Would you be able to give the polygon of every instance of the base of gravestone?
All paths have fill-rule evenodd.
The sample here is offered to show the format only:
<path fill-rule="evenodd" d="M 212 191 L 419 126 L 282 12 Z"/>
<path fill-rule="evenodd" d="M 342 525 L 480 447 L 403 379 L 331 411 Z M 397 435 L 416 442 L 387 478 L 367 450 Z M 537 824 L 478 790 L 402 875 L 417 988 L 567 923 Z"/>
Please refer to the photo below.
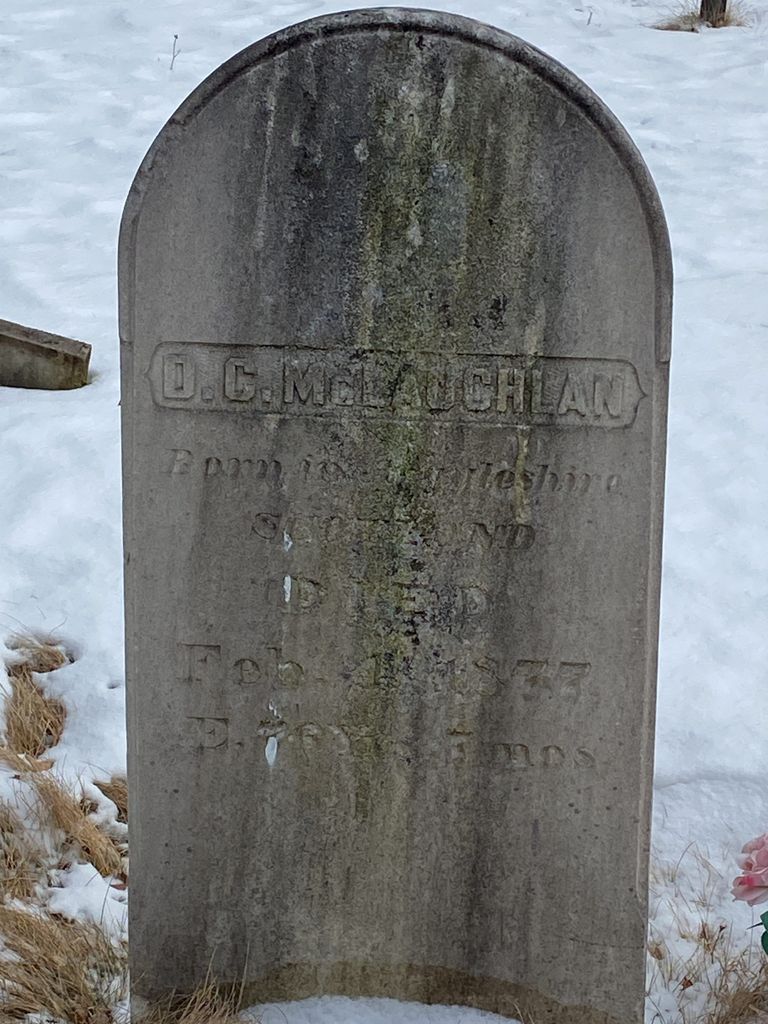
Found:
<path fill-rule="evenodd" d="M 50 390 L 67 390 L 81 387 L 88 383 L 88 369 L 92 346 L 76 340 L 52 334 L 5 320 L 0 320 L 0 386 Z"/>
<path fill-rule="evenodd" d="M 356 998 L 385 998 L 431 1005 L 466 1006 L 516 1020 L 533 1021 L 537 1024 L 617 1024 L 615 1017 L 588 1006 L 566 1005 L 528 987 L 508 983 L 498 979 L 473 975 L 448 968 L 408 964 L 393 966 L 375 966 L 363 963 L 347 962 L 330 964 L 288 964 L 255 981 L 237 987 L 245 1006 L 256 1004 L 293 1002 L 321 995 L 338 995 Z"/>

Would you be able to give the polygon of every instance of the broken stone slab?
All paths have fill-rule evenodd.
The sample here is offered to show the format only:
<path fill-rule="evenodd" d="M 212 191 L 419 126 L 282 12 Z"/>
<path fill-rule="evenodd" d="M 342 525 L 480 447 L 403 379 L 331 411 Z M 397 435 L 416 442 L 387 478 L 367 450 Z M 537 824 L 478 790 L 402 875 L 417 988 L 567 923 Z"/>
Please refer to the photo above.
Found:
<path fill-rule="evenodd" d="M 86 343 L 0 319 L 0 386 L 36 389 L 63 390 L 81 387 L 88 383 L 88 370 L 92 347 Z"/>

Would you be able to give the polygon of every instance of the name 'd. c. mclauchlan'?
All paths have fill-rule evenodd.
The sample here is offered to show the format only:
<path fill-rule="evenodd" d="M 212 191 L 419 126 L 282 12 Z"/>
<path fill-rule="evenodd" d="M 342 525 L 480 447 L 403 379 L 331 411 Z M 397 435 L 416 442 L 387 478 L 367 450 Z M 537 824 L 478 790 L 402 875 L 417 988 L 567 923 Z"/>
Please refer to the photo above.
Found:
<path fill-rule="evenodd" d="M 384 417 L 531 425 L 621 427 L 632 425 L 643 393 L 633 364 L 622 360 L 475 354 L 404 353 L 391 351 L 263 346 L 233 346 L 194 342 L 181 344 L 163 343 L 156 348 L 149 371 L 154 400 L 159 406 L 197 411 L 212 410 L 257 414 Z"/>

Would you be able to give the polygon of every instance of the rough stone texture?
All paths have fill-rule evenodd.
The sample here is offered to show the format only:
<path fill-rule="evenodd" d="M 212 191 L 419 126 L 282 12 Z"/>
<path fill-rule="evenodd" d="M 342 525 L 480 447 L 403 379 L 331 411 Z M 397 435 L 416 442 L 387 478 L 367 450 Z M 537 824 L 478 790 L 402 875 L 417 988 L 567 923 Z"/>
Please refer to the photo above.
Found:
<path fill-rule="evenodd" d="M 0 319 L 0 386 L 61 390 L 77 388 L 87 384 L 91 345 Z"/>
<path fill-rule="evenodd" d="M 449 15 L 390 10 L 341 14 L 292 27 L 241 52 L 200 86 L 165 127 L 137 175 L 122 224 L 120 293 L 123 348 L 132 881 L 131 921 L 134 991 L 139 1000 L 199 983 L 209 967 L 257 1001 L 336 992 L 474 1005 L 544 1023 L 638 1021 L 641 1015 L 671 280 L 666 230 L 649 174 L 618 123 L 585 87 L 549 58 L 504 33 Z"/>

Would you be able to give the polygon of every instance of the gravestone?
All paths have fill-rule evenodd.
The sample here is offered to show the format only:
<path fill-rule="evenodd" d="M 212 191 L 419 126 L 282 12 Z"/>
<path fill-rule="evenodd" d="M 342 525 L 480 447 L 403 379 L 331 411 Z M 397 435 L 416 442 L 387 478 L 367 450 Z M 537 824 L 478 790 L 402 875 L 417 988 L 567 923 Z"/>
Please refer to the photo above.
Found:
<path fill-rule="evenodd" d="M 88 370 L 92 347 L 85 343 L 5 320 L 0 320 L 0 386 L 53 390 L 67 390 L 82 387 L 88 383 Z"/>
<path fill-rule="evenodd" d="M 547 1024 L 639 1021 L 642 1005 L 671 279 L 665 224 L 649 174 L 622 128 L 594 95 L 555 61 L 503 32 L 450 15 L 392 9 L 336 14 L 281 31 L 236 55 L 198 88 L 165 126 L 136 176 L 121 228 L 121 290 L 132 878 L 130 924 L 134 997 L 138 1003 L 200 984 L 209 970 L 254 1002 L 333 993 L 470 1005 Z"/>

